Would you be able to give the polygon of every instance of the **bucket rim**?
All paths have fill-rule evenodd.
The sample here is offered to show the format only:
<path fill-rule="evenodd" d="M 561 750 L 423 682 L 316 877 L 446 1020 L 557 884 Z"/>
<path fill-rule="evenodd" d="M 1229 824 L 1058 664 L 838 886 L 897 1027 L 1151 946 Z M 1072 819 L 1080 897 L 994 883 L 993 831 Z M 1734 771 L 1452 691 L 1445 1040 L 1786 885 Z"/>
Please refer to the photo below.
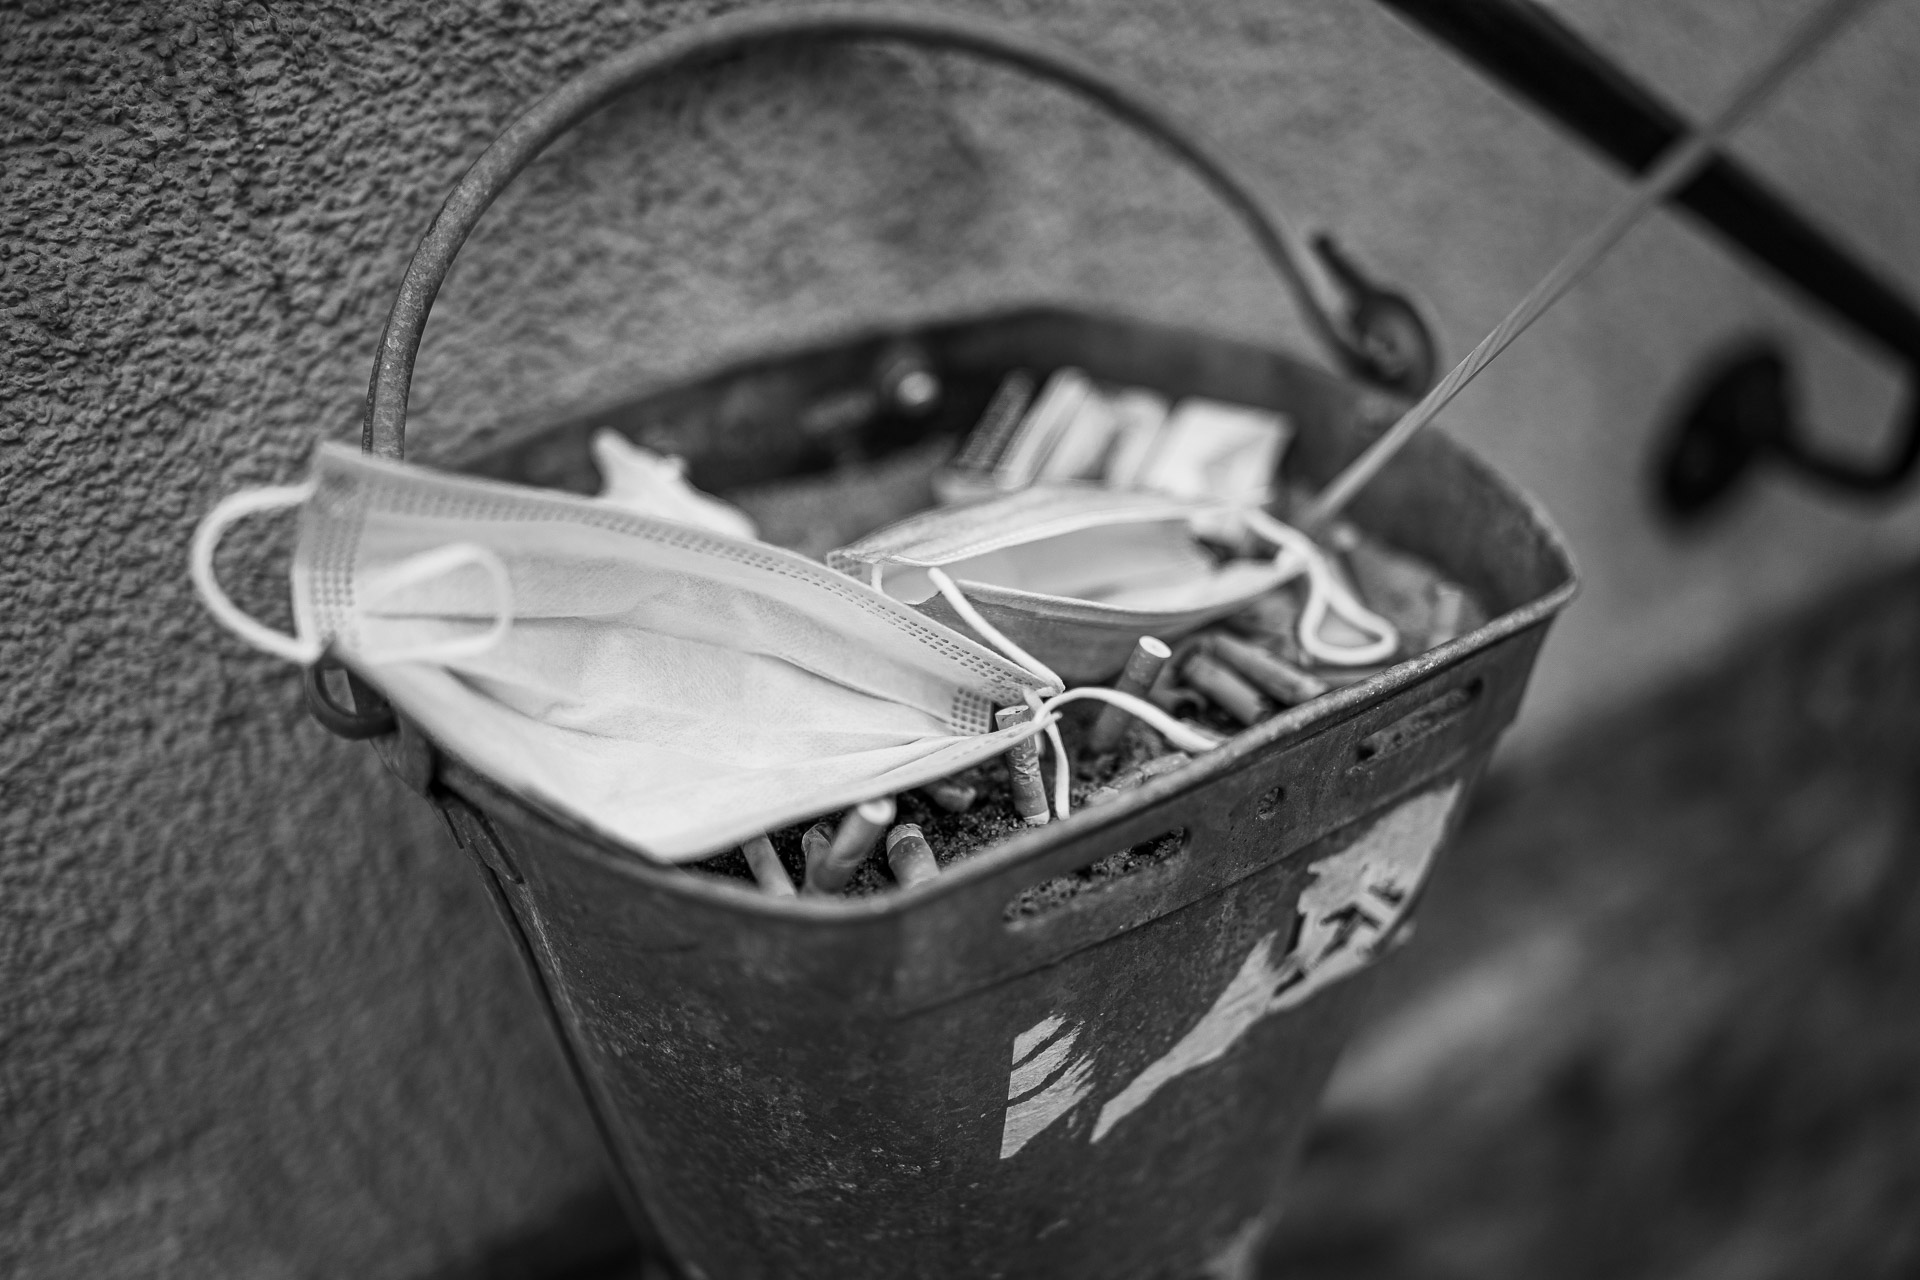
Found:
<path fill-rule="evenodd" d="M 667 862 L 539 799 L 519 793 L 468 766 L 456 752 L 435 741 L 444 785 L 481 807 L 510 806 L 525 820 L 549 824 L 575 838 L 562 842 L 568 851 L 658 891 L 679 894 L 711 906 L 794 925 L 842 926 L 855 921 L 886 921 L 917 913 L 1035 859 L 1056 845 L 1124 824 L 1170 797 L 1231 773 L 1259 755 L 1345 722 L 1477 654 L 1531 630 L 1547 626 L 1579 593 L 1578 568 L 1565 538 L 1539 500 L 1498 472 L 1476 449 L 1436 426 L 1426 431 L 1424 447 L 1448 453 L 1521 518 L 1561 580 L 1541 595 L 1491 618 L 1474 630 L 1243 730 L 1187 765 L 1098 807 L 1012 835 L 919 885 L 860 897 L 767 895 L 751 882 L 691 872 L 689 862 Z M 722 380 L 819 351 L 872 342 L 885 343 L 937 331 L 1060 320 L 1116 323 L 1194 342 L 1225 345 L 1297 365 L 1294 372 L 1386 408 L 1394 398 L 1350 382 L 1274 345 L 1207 330 L 1057 303 L 1030 303 L 927 318 L 916 323 L 865 324 L 743 359 L 717 361 L 707 372 L 666 382 L 648 395 Z"/>

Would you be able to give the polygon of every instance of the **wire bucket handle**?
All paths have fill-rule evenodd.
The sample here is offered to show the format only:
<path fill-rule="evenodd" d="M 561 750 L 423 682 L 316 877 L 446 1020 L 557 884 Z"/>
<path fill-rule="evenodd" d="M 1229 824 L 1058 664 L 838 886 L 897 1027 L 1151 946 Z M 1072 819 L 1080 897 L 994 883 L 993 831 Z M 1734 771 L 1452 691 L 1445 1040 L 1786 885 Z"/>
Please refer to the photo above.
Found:
<path fill-rule="evenodd" d="M 365 451 L 397 460 L 403 456 L 407 404 L 417 353 L 431 308 L 457 254 L 485 212 L 516 175 L 570 128 L 630 89 L 673 72 L 768 45 L 828 41 L 881 40 L 966 53 L 1020 69 L 1074 92 L 1145 135 L 1180 160 L 1244 223 L 1318 339 L 1339 366 L 1357 378 L 1403 394 L 1419 394 L 1435 375 L 1432 337 L 1405 296 L 1369 282 L 1328 236 L 1313 240 L 1314 264 L 1299 235 L 1238 176 L 1221 152 L 1175 121 L 1169 112 L 1140 92 L 1071 54 L 1003 24 L 910 8 L 863 5 L 764 9 L 729 15 L 663 35 L 584 71 L 551 92 L 510 124 L 466 172 L 441 207 L 415 251 L 382 334 L 370 385 L 362 435 Z"/>

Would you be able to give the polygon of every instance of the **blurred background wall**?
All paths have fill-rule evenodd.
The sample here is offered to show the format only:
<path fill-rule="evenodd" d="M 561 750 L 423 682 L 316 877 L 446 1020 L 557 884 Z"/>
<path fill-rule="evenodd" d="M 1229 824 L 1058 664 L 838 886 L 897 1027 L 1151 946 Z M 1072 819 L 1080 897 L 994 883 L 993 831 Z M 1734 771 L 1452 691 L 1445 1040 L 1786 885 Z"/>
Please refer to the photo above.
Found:
<path fill-rule="evenodd" d="M 192 1275 L 409 1277 L 457 1270 L 571 1211 L 600 1186 L 595 1145 L 478 886 L 435 821 L 362 750 L 329 738 L 303 716 L 293 672 L 216 632 L 189 595 L 183 557 L 194 519 L 229 488 L 293 478 L 316 437 L 353 438 L 378 328 L 413 243 L 457 174 L 519 109 L 592 59 L 716 10 L 703 3 L 45 3 L 0 12 L 1 484 L 5 485 L 0 860 L 0 1270 L 40 1276 Z M 424 461 L 611 403 L 730 358 L 867 324 L 1007 301 L 1067 298 L 1306 347 L 1305 335 L 1235 227 L 1169 161 L 1064 97 L 970 63 L 861 48 L 751 58 L 636 95 L 556 147 L 488 217 L 438 303 L 416 386 L 411 440 Z M 1784 333 L 1808 379 L 1807 415 L 1835 440 L 1873 444 L 1901 394 L 1891 372 L 1684 223 L 1661 216 L 1527 337 L 1443 419 L 1544 501 L 1575 544 L 1587 591 L 1550 642 L 1513 747 L 1522 757 L 1574 739 L 1594 716 L 1714 663 L 1758 626 L 1920 547 L 1920 505 L 1861 510 L 1768 477 L 1708 527 L 1680 536 L 1654 518 L 1647 479 L 1653 438 L 1707 355 L 1755 329 Z M 1158 92 L 1299 221 L 1334 228 L 1374 271 L 1423 297 L 1457 357 L 1618 197 L 1618 177 L 1419 34 L 1367 3 L 1074 1 L 950 5 L 1019 22 Z M 1733 149 L 1907 289 L 1920 287 L 1915 144 L 1920 11 L 1885 5 L 1807 72 Z M 1562 0 L 1553 7 L 1631 69 L 1697 113 L 1775 46 L 1804 4 Z M 238 594 L 270 613 L 285 544 L 266 531 L 231 559 Z"/>

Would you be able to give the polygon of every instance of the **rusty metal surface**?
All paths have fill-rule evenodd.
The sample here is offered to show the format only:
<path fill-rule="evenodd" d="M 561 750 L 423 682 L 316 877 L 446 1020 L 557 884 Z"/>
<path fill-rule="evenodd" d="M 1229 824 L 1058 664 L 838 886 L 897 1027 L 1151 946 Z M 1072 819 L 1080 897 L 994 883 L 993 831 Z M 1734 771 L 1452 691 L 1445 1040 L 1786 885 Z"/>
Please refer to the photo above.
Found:
<path fill-rule="evenodd" d="M 1369 530 L 1435 562 L 1483 595 L 1492 620 L 1477 632 L 1245 731 L 1186 775 L 1158 778 L 1112 802 L 1019 835 L 909 892 L 859 899 L 776 899 L 607 845 L 437 753 L 430 789 L 492 846 L 478 854 L 508 907 L 646 1217 L 689 1276 L 1182 1275 L 1253 1255 L 1293 1149 L 1372 978 L 1360 973 L 1293 1001 L 1301 895 L 1415 814 L 1438 848 L 1519 700 L 1548 621 L 1573 593 L 1571 568 L 1553 531 L 1527 501 L 1442 435 L 1418 441 L 1355 510 Z M 619 424 L 640 439 L 687 444 L 695 474 L 757 477 L 769 452 L 789 469 L 828 464 L 781 453 L 818 405 L 855 402 L 892 343 L 917 343 L 948 390 L 939 413 L 897 420 L 878 402 L 834 420 L 847 437 L 820 457 L 875 456 L 959 430 L 1008 370 L 1074 364 L 1094 375 L 1286 411 L 1301 431 L 1293 466 L 1314 480 L 1360 449 L 1391 406 L 1289 356 L 1193 333 L 1059 309 L 983 316 L 760 360 L 623 408 Z M 1045 912 L 1014 916 L 1007 905 L 1030 886 L 1171 830 L 1184 833 L 1179 853 Z M 478 472 L 544 482 L 585 480 L 587 425 L 573 423 L 471 463 Z"/>

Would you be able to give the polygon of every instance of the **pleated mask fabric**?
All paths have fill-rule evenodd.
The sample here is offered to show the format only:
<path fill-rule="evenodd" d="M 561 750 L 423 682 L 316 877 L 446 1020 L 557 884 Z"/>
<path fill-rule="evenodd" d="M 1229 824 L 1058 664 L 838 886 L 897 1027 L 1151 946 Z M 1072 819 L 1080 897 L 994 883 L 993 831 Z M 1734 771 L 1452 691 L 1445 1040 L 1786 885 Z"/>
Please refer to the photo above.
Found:
<path fill-rule="evenodd" d="M 232 496 L 205 519 L 195 547 L 195 579 L 215 616 L 256 645 L 301 661 L 328 650 L 365 677 L 450 754 L 507 788 L 665 861 L 698 859 L 794 821 L 933 781 L 1001 753 L 1041 724 L 994 730 L 993 710 L 1055 692 L 1030 672 L 890 596 L 792 552 L 571 495 L 443 473 L 328 444 L 317 449 L 310 481 L 298 488 Z M 292 579 L 296 637 L 268 632 L 236 611 L 211 579 L 212 546 L 238 514 L 299 501 L 302 508 Z"/>
<path fill-rule="evenodd" d="M 1203 547 L 1194 530 L 1236 523 L 1235 511 L 1182 498 L 1085 486 L 1032 487 L 1007 496 L 922 512 L 828 554 L 829 565 L 911 604 L 948 626 L 963 625 L 926 571 L 943 569 L 987 622 L 1071 683 L 1107 680 L 1119 672 L 1141 635 L 1172 641 L 1243 607 L 1300 573 L 1299 566 L 1271 558 L 1218 560 Z"/>

